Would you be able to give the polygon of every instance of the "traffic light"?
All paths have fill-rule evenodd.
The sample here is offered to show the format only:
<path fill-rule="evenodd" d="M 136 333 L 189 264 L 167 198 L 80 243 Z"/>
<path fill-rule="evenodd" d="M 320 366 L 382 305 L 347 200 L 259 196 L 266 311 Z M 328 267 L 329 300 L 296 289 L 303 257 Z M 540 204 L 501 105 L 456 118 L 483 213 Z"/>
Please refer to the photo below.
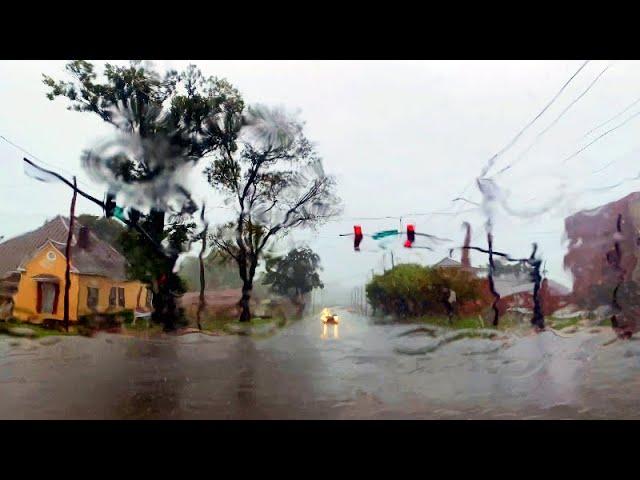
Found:
<path fill-rule="evenodd" d="M 363 236 L 362 229 L 360 225 L 355 225 L 354 228 L 354 250 L 356 251 L 360 251 L 360 250 L 359 246 L 363 238 Z"/>
<path fill-rule="evenodd" d="M 111 193 L 108 193 L 106 198 L 105 207 L 105 216 L 108 218 L 114 217 L 126 223 L 125 221 L 126 219 L 125 213 L 123 208 L 117 205 L 115 201 L 115 194 Z"/>
<path fill-rule="evenodd" d="M 115 194 L 111 193 L 108 193 L 106 197 L 105 208 L 105 215 L 108 219 L 109 218 L 113 217 L 116 206 L 115 198 Z"/>
<path fill-rule="evenodd" d="M 403 245 L 407 248 L 411 248 L 411 247 L 415 240 L 415 228 L 413 224 L 408 224 L 407 227 L 407 239 Z"/>

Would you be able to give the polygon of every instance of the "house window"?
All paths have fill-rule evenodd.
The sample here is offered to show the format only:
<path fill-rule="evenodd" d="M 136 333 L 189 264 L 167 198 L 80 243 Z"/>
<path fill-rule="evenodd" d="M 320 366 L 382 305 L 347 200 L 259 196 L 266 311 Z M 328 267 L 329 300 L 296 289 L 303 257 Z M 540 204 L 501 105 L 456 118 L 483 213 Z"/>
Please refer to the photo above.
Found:
<path fill-rule="evenodd" d="M 95 308 L 98 306 L 99 294 L 99 289 L 97 288 L 88 287 L 87 306 L 90 308 Z"/>
<path fill-rule="evenodd" d="M 38 282 L 37 313 L 47 313 L 54 314 L 57 312 L 57 308 L 59 289 L 59 285 L 47 282 Z"/>
<path fill-rule="evenodd" d="M 152 306 L 152 301 L 153 295 L 151 290 L 149 289 L 147 289 L 146 294 L 146 306 L 147 308 L 151 308 Z"/>
<path fill-rule="evenodd" d="M 111 287 L 110 291 L 109 300 L 109 307 L 115 307 L 116 305 L 116 293 L 117 288 L 115 287 Z"/>
<path fill-rule="evenodd" d="M 118 289 L 118 303 L 120 307 L 125 307 L 125 289 L 121 287 L 119 288 Z"/>

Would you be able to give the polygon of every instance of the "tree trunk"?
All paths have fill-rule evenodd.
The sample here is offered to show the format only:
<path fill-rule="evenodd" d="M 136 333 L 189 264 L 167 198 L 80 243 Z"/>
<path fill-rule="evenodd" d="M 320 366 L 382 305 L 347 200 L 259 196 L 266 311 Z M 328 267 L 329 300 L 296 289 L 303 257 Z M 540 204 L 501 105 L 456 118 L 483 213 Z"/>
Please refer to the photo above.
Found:
<path fill-rule="evenodd" d="M 296 312 L 298 317 L 302 317 L 303 315 L 306 304 L 304 300 L 304 295 L 300 292 L 298 288 L 296 288 L 294 303 L 295 304 L 297 308 L 297 312 Z"/>
<path fill-rule="evenodd" d="M 243 282 L 242 292 L 242 296 L 240 301 L 241 313 L 239 321 L 242 322 L 249 322 L 251 319 L 250 304 L 250 300 L 252 288 L 252 282 L 248 280 Z"/>
<path fill-rule="evenodd" d="M 162 324 L 165 332 L 174 331 L 182 319 L 182 311 L 178 308 L 175 293 L 179 289 L 180 283 L 180 278 L 172 271 L 178 259 L 178 254 L 173 253 L 165 260 L 164 265 L 163 272 L 157 280 L 158 286 L 158 292 L 154 296 L 153 304 L 154 310 L 152 317 L 154 322 Z M 151 209 L 149 216 L 150 220 L 150 228 L 149 235 L 159 244 L 163 241 L 165 221 L 165 212 L 157 209 Z"/>
<path fill-rule="evenodd" d="M 244 262 L 239 262 L 240 268 L 240 275 L 243 281 L 242 296 L 239 304 L 241 308 L 240 322 L 249 322 L 251 319 L 250 304 L 250 300 L 253 284 L 253 280 L 255 276 L 255 272 L 257 267 L 257 260 L 254 256 L 248 259 L 244 255 Z M 247 260 L 250 262 L 249 267 L 247 272 Z"/>
<path fill-rule="evenodd" d="M 201 316 L 205 306 L 205 273 L 203 256 L 206 248 L 206 228 L 203 233 L 202 240 L 202 245 L 199 257 L 200 290 L 199 301 L 197 312 L 197 325 L 199 330 L 202 330 L 201 321 Z"/>
<path fill-rule="evenodd" d="M 176 288 L 179 283 L 179 279 L 176 274 L 170 273 L 170 275 L 162 278 L 158 283 L 158 291 L 153 298 L 153 303 L 154 311 L 151 318 L 157 323 L 162 323 L 164 332 L 169 332 L 175 330 L 179 323 L 181 323 L 183 317 L 181 308 L 178 308 L 177 299 L 175 295 Z"/>

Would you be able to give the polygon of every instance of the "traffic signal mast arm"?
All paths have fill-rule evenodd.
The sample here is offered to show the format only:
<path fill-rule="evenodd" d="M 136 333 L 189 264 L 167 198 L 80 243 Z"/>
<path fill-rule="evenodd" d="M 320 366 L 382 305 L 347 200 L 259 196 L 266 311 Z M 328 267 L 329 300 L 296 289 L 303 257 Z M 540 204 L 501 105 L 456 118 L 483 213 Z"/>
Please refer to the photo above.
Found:
<path fill-rule="evenodd" d="M 418 235 L 426 237 L 434 241 L 449 241 L 451 240 L 441 238 L 428 234 L 415 232 L 415 226 L 412 224 L 408 224 L 406 232 L 407 239 L 404 245 L 407 248 L 419 248 L 433 250 L 432 248 L 425 246 L 413 247 L 415 240 L 415 236 Z M 359 247 L 364 235 L 360 225 L 354 225 L 354 233 L 346 234 L 339 234 L 339 236 L 354 236 L 354 251 L 360 251 Z M 401 235 L 403 233 L 395 228 L 391 230 L 387 230 L 376 232 L 371 235 L 366 235 L 376 240 L 388 237 Z"/>
<path fill-rule="evenodd" d="M 35 164 L 26 158 L 22 158 L 25 162 L 37 169 L 45 172 L 54 176 L 67 185 L 73 189 L 74 188 L 77 190 L 78 194 L 99 205 L 104 209 L 105 207 L 104 203 L 92 196 L 82 191 L 76 187 L 69 181 L 65 178 L 57 173 L 43 168 Z"/>
<path fill-rule="evenodd" d="M 29 159 L 23 157 L 23 160 L 33 167 L 46 173 L 52 175 L 73 189 L 77 190 L 77 193 L 101 207 L 106 212 L 108 211 L 108 207 L 104 202 L 82 191 L 65 178 L 57 173 L 43 168 L 30 161 Z M 124 218 L 120 218 L 121 221 L 131 228 L 133 228 L 146 238 L 163 256 L 167 256 L 162 248 L 143 228 L 139 226 L 137 222 L 132 222 Z"/>

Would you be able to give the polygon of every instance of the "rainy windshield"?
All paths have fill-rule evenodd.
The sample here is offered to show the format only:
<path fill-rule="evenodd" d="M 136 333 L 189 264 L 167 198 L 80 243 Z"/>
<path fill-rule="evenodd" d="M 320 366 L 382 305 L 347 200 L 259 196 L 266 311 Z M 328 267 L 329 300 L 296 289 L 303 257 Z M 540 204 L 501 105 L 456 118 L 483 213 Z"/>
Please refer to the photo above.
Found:
<path fill-rule="evenodd" d="M 272 61 L 0 61 L 0 155 L 3 160 L 0 259 L 0 418 L 72 419 L 637 419 L 640 294 L 640 212 L 634 124 L 640 121 L 636 84 L 638 61 Z"/>

